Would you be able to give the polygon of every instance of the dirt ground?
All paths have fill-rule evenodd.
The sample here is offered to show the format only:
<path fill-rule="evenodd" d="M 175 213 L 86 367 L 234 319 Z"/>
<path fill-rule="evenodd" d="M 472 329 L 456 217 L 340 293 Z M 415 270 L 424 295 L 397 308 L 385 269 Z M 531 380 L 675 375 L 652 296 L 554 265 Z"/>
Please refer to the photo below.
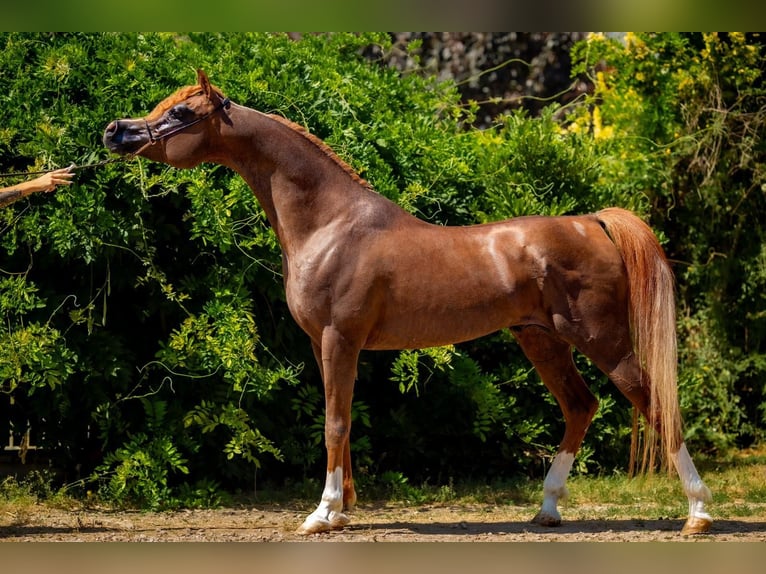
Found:
<path fill-rule="evenodd" d="M 680 535 L 682 519 L 604 518 L 598 507 L 565 508 L 563 526 L 552 528 L 542 527 L 529 522 L 536 509 L 530 506 L 459 505 L 406 506 L 390 504 L 361 504 L 351 515 L 351 524 L 343 530 L 309 536 L 298 535 L 295 531 L 310 510 L 270 506 L 211 510 L 191 510 L 155 513 L 88 510 L 64 510 L 39 506 L 32 506 L 0 516 L 0 542 L 32 541 L 42 542 L 57 541 L 116 542 L 140 541 L 213 542 L 460 542 L 500 541 L 505 542 L 567 541 L 574 542 L 617 541 L 766 541 L 766 505 L 753 505 L 748 517 L 717 519 L 710 534 L 687 538 Z"/>

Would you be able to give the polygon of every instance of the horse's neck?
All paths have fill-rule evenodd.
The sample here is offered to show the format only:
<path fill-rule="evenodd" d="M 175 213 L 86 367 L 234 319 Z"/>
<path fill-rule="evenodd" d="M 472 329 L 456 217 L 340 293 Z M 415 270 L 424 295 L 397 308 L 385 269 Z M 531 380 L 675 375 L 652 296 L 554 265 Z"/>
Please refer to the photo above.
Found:
<path fill-rule="evenodd" d="M 362 213 L 383 210 L 382 216 L 392 218 L 399 214 L 409 216 L 401 208 L 373 191 L 330 151 L 324 144 L 305 134 L 289 123 L 251 109 L 237 106 L 237 115 L 233 119 L 235 150 L 229 150 L 227 165 L 236 170 L 247 182 L 256 195 L 284 249 L 302 241 L 324 227 L 346 220 L 350 221 Z"/>

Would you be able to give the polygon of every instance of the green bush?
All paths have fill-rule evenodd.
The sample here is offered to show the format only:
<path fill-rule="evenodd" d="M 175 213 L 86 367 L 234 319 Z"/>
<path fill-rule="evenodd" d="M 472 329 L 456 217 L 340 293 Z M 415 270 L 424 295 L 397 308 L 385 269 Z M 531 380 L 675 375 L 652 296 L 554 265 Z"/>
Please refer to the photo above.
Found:
<path fill-rule="evenodd" d="M 681 72 L 735 59 L 721 38 L 710 43 L 710 62 L 701 57 L 702 37 L 668 36 L 631 37 L 627 45 L 593 37 L 576 48 L 577 73 L 593 73 L 596 92 L 581 105 L 546 108 L 538 118 L 513 111 L 482 132 L 473 128 L 476 103 L 460 101 L 455 85 L 415 73 L 402 73 L 365 55 L 391 51 L 390 37 L 378 34 L 306 35 L 297 41 L 284 34 L 0 34 L 0 172 L 89 164 L 109 157 L 100 140 L 104 127 L 114 118 L 142 116 L 170 92 L 193 81 L 199 67 L 235 102 L 290 118 L 321 138 L 380 192 L 420 217 L 439 224 L 469 224 L 529 213 L 575 213 L 617 204 L 650 216 L 675 261 L 679 281 L 683 403 L 691 441 L 714 449 L 761 438 L 762 416 L 763 249 L 741 240 L 747 230 L 759 238 L 760 181 L 763 146 L 755 131 L 760 80 L 729 86 L 740 68 L 708 76 L 725 94 L 735 90 L 722 126 L 740 139 L 721 138 L 704 102 L 710 91 L 701 76 Z M 71 188 L 22 200 L 0 212 L 0 370 L 4 392 L 14 403 L 0 407 L 17 431 L 28 425 L 68 480 L 93 477 L 101 496 L 116 503 L 156 507 L 213 504 L 224 499 L 222 492 L 253 491 L 255 478 L 278 485 L 323 476 L 323 392 L 308 339 L 292 321 L 283 298 L 280 248 L 248 186 L 233 172 L 211 164 L 184 171 L 138 159 L 79 171 Z M 442 349 L 361 354 L 355 398 L 352 446 L 362 486 L 380 477 L 389 484 L 448 483 L 453 479 L 491 480 L 520 473 L 541 477 L 564 431 L 560 411 L 508 333 Z M 592 365 L 577 358 L 602 403 L 578 461 L 578 471 L 609 471 L 627 466 L 630 406 Z M 688 172 L 696 157 L 707 156 L 719 149 L 714 171 Z M 751 77 L 760 60 L 746 59 L 740 63 Z M 619 72 L 596 75 L 604 60 Z M 719 194 L 727 207 L 715 211 Z"/>
<path fill-rule="evenodd" d="M 765 39 L 759 34 L 705 34 L 628 34 L 621 42 L 596 35 L 576 47 L 576 72 L 594 74 L 595 93 L 589 108 L 580 110 L 571 127 L 589 126 L 594 139 L 604 141 L 616 169 L 603 172 L 603 185 L 613 186 L 625 181 L 648 201 L 651 223 L 666 236 L 666 249 L 675 268 L 679 287 L 679 340 L 681 397 L 689 441 L 713 451 L 764 440 L 764 359 L 766 330 L 763 215 L 766 211 L 766 150 L 763 139 L 766 117 L 764 74 Z"/>

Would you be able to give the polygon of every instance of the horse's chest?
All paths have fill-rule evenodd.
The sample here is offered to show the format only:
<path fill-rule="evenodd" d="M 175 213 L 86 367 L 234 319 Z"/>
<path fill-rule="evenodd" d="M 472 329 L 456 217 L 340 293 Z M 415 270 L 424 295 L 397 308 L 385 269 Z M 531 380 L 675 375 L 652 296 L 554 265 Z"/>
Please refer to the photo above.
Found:
<path fill-rule="evenodd" d="M 285 293 L 289 309 L 296 322 L 305 330 L 310 332 L 315 325 L 326 322 L 332 285 L 333 274 L 328 267 L 326 258 L 317 257 L 309 258 L 303 257 L 288 261 L 285 270 Z"/>

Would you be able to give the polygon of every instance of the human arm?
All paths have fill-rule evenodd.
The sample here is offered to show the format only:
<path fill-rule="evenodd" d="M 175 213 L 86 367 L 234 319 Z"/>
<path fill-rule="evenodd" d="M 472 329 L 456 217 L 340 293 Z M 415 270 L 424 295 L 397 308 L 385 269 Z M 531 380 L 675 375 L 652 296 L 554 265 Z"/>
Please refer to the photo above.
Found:
<path fill-rule="evenodd" d="M 73 176 L 70 165 L 69 167 L 56 170 L 46 173 L 34 179 L 17 184 L 12 186 L 0 188 L 0 207 L 4 207 L 23 197 L 30 195 L 36 192 L 49 192 L 55 190 L 58 185 L 71 185 Z"/>

